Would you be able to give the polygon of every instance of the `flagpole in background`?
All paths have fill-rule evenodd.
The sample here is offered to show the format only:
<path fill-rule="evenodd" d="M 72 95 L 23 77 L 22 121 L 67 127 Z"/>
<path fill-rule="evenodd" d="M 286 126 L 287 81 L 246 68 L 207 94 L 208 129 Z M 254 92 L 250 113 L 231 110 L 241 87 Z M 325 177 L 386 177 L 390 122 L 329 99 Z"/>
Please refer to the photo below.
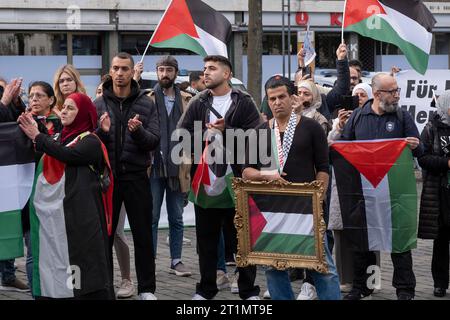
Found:
<path fill-rule="evenodd" d="M 342 21 L 341 38 L 341 43 L 344 43 L 344 32 L 345 18 L 346 12 L 347 0 L 345 0 L 344 4 L 343 15 Z"/>
<path fill-rule="evenodd" d="M 148 42 L 148 43 L 145 50 L 144 51 L 140 61 L 140 63 L 142 63 L 144 59 L 146 53 L 155 34 L 164 18 L 168 10 L 168 8 L 170 8 L 172 4 L 173 0 L 171 0 L 167 8 L 164 12 L 159 22 L 152 35 L 152 36 Z"/>

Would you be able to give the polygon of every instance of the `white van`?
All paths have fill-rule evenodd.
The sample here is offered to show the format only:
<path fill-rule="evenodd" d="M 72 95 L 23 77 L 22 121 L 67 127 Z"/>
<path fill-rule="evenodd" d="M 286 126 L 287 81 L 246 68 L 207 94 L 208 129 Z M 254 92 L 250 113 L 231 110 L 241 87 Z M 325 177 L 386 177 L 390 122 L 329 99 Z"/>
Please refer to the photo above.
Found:
<path fill-rule="evenodd" d="M 154 71 L 144 71 L 141 75 L 142 82 L 141 89 L 150 89 L 154 87 L 158 82 L 157 73 Z M 180 84 L 184 82 L 189 82 L 189 76 L 187 70 L 185 70 L 181 69 L 175 81 L 176 84 Z M 232 78 L 231 81 L 231 86 L 234 88 L 239 89 L 246 92 L 247 90 L 244 84 L 240 80 L 236 78 Z"/>

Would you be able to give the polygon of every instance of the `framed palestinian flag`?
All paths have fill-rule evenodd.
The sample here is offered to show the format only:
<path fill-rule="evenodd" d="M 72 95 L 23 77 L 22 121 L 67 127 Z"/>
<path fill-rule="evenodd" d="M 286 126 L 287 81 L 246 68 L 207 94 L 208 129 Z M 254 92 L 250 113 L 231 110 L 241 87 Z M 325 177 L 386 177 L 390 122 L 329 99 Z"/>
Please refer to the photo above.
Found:
<path fill-rule="evenodd" d="M 323 217 L 322 198 L 324 191 L 323 183 L 319 181 L 314 181 L 310 183 L 290 183 L 285 185 L 275 182 L 252 182 L 234 177 L 232 184 L 236 199 L 236 207 L 235 224 L 238 235 L 238 250 L 236 260 L 238 266 L 243 267 L 250 265 L 264 265 L 273 267 L 280 270 L 291 268 L 303 268 L 312 269 L 323 273 L 327 273 L 327 267 L 324 243 L 326 227 Z"/>

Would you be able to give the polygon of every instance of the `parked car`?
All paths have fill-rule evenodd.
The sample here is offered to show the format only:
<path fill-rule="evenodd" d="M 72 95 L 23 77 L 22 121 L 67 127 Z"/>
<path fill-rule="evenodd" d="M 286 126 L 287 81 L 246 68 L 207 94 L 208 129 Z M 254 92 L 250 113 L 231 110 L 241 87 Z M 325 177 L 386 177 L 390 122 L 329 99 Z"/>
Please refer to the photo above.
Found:
<path fill-rule="evenodd" d="M 336 69 L 316 69 L 314 75 L 315 82 L 325 87 L 333 87 L 335 82 L 337 79 L 337 73 Z M 362 71 L 362 76 L 361 78 L 362 82 L 370 84 L 372 78 L 376 73 L 377 72 Z"/>

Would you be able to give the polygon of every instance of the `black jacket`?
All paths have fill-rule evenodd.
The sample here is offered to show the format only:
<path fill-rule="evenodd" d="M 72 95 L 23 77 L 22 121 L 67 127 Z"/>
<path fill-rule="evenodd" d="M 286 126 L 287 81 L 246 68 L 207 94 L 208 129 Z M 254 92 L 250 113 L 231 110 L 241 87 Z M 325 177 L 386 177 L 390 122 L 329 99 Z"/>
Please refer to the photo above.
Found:
<path fill-rule="evenodd" d="M 97 133 L 107 148 L 110 161 L 115 177 L 124 180 L 128 180 L 146 176 L 146 171 L 151 163 L 151 151 L 155 150 L 159 144 L 160 136 L 157 110 L 154 104 L 146 94 L 144 90 L 140 90 L 136 82 L 132 79 L 131 89 L 131 93 L 126 99 L 119 99 L 114 94 L 112 86 L 112 81 L 105 82 L 103 86 L 103 96 L 95 100 L 97 111 L 99 118 L 104 112 L 108 112 L 111 119 L 111 125 L 109 133 L 105 133 L 100 128 Z M 141 127 L 133 133 L 128 130 L 128 120 L 139 114 L 139 119 L 142 123 Z"/>
<path fill-rule="evenodd" d="M 329 113 L 332 114 L 337 107 L 342 104 L 342 95 L 351 95 L 350 86 L 350 73 L 349 69 L 348 60 L 344 59 L 345 60 L 336 60 L 337 79 L 333 88 L 326 96 L 326 103 L 328 107 Z M 326 114 L 321 112 L 325 116 L 328 118 Z"/>
<path fill-rule="evenodd" d="M 225 115 L 225 129 L 239 129 L 246 130 L 256 128 L 262 121 L 260 113 L 250 95 L 238 89 L 232 89 L 231 95 L 232 103 L 229 109 Z M 210 115 L 209 105 L 212 107 L 213 97 L 209 89 L 198 94 L 198 98 L 192 99 L 188 109 L 184 115 L 180 127 L 189 131 L 192 138 L 191 143 L 193 153 L 194 151 L 194 140 L 198 137 L 194 135 L 194 123 L 199 120 L 202 125 L 202 136 L 206 129 L 206 123 L 209 123 Z M 237 157 L 242 157 L 239 162 L 235 158 L 232 166 L 233 172 L 235 176 L 240 177 L 242 173 L 243 160 L 245 159 L 245 146 L 238 146 L 235 139 L 234 148 L 235 146 L 234 155 Z M 239 147 L 244 149 L 244 154 L 238 154 L 237 148 Z M 195 172 L 196 166 L 194 164 L 191 170 L 192 175 Z M 227 145 L 225 133 L 223 136 L 224 145 Z M 199 159 L 194 159 L 196 165 Z"/>
<path fill-rule="evenodd" d="M 7 106 L 5 106 L 0 101 L 0 122 L 13 122 L 17 120 L 21 113 L 25 111 L 25 107 L 21 104 L 18 108 L 12 103 Z"/>
<path fill-rule="evenodd" d="M 450 212 L 443 216 L 441 208 L 443 200 L 443 189 L 447 184 L 447 173 L 449 170 L 448 164 L 449 158 L 445 156 L 442 150 L 443 144 L 441 137 L 450 137 L 450 126 L 444 124 L 436 118 L 426 125 L 421 135 L 421 139 L 425 148 L 424 154 L 418 158 L 419 163 L 423 169 L 423 188 L 421 197 L 420 208 L 418 237 L 425 239 L 435 239 L 438 235 L 439 227 L 443 224 L 448 225 L 450 217 Z"/>

